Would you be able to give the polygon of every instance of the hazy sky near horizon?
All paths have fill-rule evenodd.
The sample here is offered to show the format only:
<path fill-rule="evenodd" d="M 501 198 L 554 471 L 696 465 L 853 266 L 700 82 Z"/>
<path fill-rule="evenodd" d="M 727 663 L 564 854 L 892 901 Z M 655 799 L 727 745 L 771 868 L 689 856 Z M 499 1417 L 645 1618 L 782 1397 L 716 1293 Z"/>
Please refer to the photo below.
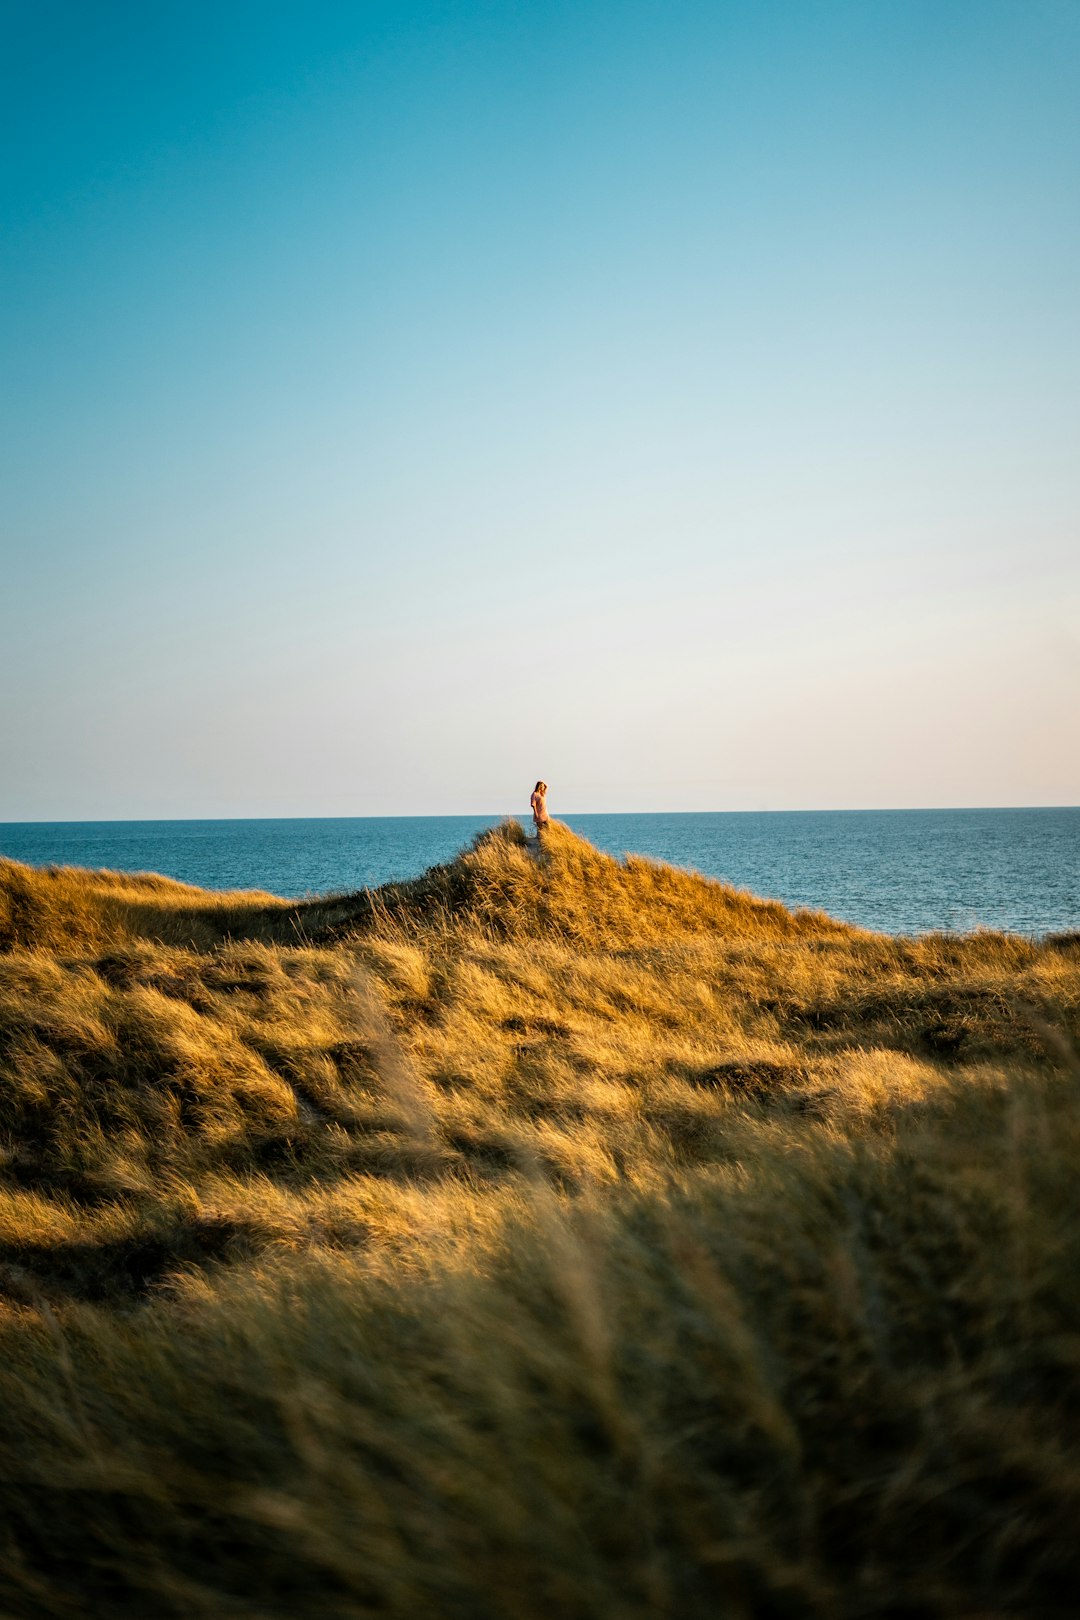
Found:
<path fill-rule="evenodd" d="M 553 811 L 1080 803 L 1080 11 L 1077 0 L 492 1 L 488 3 L 37 3 L 0 5 L 3 404 L 0 608 L 0 820 L 520 811 L 538 774 L 550 781 Z"/>

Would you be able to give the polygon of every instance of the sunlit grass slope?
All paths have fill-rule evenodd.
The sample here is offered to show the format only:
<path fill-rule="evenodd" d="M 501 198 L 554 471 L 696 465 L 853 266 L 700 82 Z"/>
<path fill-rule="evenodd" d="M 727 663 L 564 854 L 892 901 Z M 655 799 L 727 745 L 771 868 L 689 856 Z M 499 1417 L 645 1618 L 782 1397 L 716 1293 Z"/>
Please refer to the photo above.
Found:
<path fill-rule="evenodd" d="M 607 1617 L 1073 1615 L 1080 1600 L 1080 1319 L 1080 949 L 989 934 L 893 941 L 636 858 L 618 863 L 556 826 L 539 857 L 513 823 L 417 881 L 313 902 L 206 893 L 161 878 L 0 866 L 0 1614 L 27 1615 Z"/>

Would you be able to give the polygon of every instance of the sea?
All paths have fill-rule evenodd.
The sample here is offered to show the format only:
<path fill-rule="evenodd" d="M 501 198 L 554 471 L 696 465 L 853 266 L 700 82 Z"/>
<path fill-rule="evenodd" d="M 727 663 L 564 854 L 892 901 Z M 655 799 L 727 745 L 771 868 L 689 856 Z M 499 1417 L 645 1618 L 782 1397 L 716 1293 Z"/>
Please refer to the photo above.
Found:
<path fill-rule="evenodd" d="M 1080 808 L 1064 808 L 599 814 L 566 815 L 559 818 L 598 847 L 618 856 L 632 852 L 686 867 L 792 906 L 812 907 L 859 925 L 897 935 L 992 928 L 1032 936 L 1080 930 Z M 212 889 L 259 889 L 290 898 L 353 890 L 417 875 L 433 864 L 447 861 L 500 816 L 0 823 L 0 855 L 35 865 L 72 865 L 132 872 L 156 872 Z"/>

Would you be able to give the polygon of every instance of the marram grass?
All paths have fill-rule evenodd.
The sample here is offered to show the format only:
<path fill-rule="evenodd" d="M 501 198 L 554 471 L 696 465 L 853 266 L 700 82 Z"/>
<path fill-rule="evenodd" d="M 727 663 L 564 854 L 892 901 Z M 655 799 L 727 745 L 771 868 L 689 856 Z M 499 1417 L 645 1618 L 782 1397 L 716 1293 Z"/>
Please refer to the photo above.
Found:
<path fill-rule="evenodd" d="M 990 934 L 894 941 L 638 859 L 617 863 L 556 826 L 539 860 L 512 823 L 414 883 L 294 905 L 262 895 L 218 896 L 157 879 L 0 865 L 0 1608 L 4 1616 L 460 1617 L 464 1620 L 680 1617 L 1073 1616 L 1080 1605 L 1080 1068 L 1080 949 Z"/>

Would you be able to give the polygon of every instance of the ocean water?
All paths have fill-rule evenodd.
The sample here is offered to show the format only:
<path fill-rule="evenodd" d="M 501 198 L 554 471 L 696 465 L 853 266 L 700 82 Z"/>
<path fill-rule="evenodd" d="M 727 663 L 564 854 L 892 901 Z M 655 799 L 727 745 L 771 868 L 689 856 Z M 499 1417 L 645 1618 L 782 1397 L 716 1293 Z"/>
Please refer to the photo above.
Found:
<path fill-rule="evenodd" d="M 695 869 L 791 905 L 815 907 L 857 924 L 896 934 L 991 927 L 1031 935 L 1080 929 L 1080 808 L 1041 809 L 565 815 L 565 822 L 601 848 L 618 855 L 631 851 Z M 480 829 L 496 824 L 500 817 L 437 817 L 0 824 L 0 854 L 37 865 L 63 864 L 160 873 L 213 889 L 260 888 L 285 897 L 349 890 L 416 875 L 432 864 L 452 858 Z"/>

